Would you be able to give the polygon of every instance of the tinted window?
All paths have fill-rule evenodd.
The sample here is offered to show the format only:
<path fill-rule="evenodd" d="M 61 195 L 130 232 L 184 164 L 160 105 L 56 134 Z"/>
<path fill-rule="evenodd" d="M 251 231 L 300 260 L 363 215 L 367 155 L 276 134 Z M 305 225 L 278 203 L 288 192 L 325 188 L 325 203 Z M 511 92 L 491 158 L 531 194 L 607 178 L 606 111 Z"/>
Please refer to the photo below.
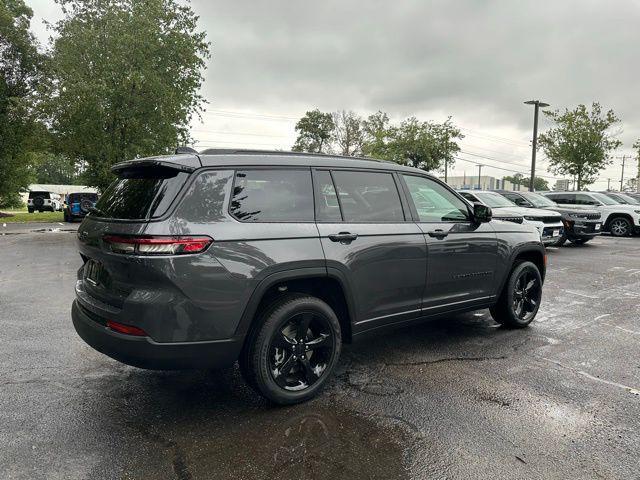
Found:
<path fill-rule="evenodd" d="M 404 222 L 404 216 L 398 191 L 392 174 L 384 173 L 345 171 L 332 171 L 333 177 L 338 193 L 344 221 L 349 222 Z"/>
<path fill-rule="evenodd" d="M 464 197 L 464 198 L 473 203 L 474 202 L 478 202 L 479 200 L 474 196 L 471 193 L 464 191 L 458 193 Z"/>
<path fill-rule="evenodd" d="M 187 191 L 179 207 L 177 208 L 175 216 L 177 219 L 198 223 L 206 223 L 220 221 L 224 218 L 227 203 L 225 202 L 233 177 L 233 171 L 229 170 L 223 171 L 212 171 L 204 172 L 198 175 Z"/>
<path fill-rule="evenodd" d="M 584 194 L 575 194 L 575 199 L 574 203 L 580 205 L 597 205 L 598 203 L 595 199 L 588 195 Z"/>
<path fill-rule="evenodd" d="M 530 203 L 518 194 L 504 193 L 502 193 L 503 196 L 514 203 L 519 206 L 530 206 Z"/>
<path fill-rule="evenodd" d="M 597 193 L 591 193 L 589 196 L 593 199 L 593 201 L 592 199 L 593 204 L 598 204 L 598 201 L 603 204 L 606 205 L 617 205 L 618 203 L 610 198 L 603 194 Z"/>
<path fill-rule="evenodd" d="M 120 178 L 113 182 L 98 201 L 95 210 L 90 215 L 95 216 L 118 219 L 145 219 L 162 216 L 167 210 L 188 178 L 189 173 L 183 172 L 168 168 L 161 167 L 155 168 L 146 167 L 133 170 L 126 170 L 120 173 Z"/>
<path fill-rule="evenodd" d="M 341 222 L 342 218 L 337 196 L 330 173 L 329 171 L 316 171 L 314 174 L 316 198 L 316 217 L 318 221 L 331 222 Z"/>
<path fill-rule="evenodd" d="M 98 197 L 99 196 L 95 193 L 73 193 L 68 195 L 68 200 L 70 203 L 73 202 L 80 202 L 85 199 L 93 202 L 97 201 Z"/>
<path fill-rule="evenodd" d="M 245 170 L 236 172 L 230 210 L 231 214 L 239 220 L 249 222 L 302 222 L 314 220 L 313 199 L 310 170 Z"/>
<path fill-rule="evenodd" d="M 575 195 L 573 194 L 561 193 L 563 194 L 549 194 L 546 196 L 555 202 L 561 204 L 574 204 L 575 202 Z"/>
<path fill-rule="evenodd" d="M 433 180 L 423 177 L 403 175 L 419 217 L 420 222 L 461 221 L 468 221 L 468 211 L 467 204 L 442 185 Z"/>
<path fill-rule="evenodd" d="M 40 197 L 46 199 L 50 199 L 50 193 L 48 192 L 35 192 L 33 191 L 29 193 L 29 199 L 34 199 L 32 198 Z"/>

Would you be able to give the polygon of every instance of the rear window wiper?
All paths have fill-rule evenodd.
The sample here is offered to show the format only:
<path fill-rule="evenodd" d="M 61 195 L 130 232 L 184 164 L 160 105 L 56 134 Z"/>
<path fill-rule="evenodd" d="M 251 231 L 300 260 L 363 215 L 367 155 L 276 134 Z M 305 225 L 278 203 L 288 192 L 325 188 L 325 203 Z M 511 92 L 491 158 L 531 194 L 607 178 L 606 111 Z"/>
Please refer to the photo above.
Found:
<path fill-rule="evenodd" d="M 93 206 L 92 206 L 88 208 L 88 210 L 89 212 L 94 214 L 97 216 L 104 216 L 104 212 L 101 210 Z"/>

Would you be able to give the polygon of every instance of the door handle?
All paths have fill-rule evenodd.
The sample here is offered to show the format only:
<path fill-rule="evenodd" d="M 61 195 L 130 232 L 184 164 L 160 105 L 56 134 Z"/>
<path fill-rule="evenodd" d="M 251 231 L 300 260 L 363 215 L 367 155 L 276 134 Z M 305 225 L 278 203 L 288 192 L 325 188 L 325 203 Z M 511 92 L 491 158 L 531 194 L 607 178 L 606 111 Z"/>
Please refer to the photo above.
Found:
<path fill-rule="evenodd" d="M 428 234 L 431 237 L 439 238 L 439 239 L 447 237 L 450 234 L 440 229 L 437 229 L 433 231 L 429 231 Z"/>
<path fill-rule="evenodd" d="M 357 239 L 358 235 L 357 234 L 353 234 L 349 232 L 341 232 L 337 234 L 332 234 L 328 235 L 328 237 L 331 241 L 346 244 L 350 243 L 356 239 Z"/>

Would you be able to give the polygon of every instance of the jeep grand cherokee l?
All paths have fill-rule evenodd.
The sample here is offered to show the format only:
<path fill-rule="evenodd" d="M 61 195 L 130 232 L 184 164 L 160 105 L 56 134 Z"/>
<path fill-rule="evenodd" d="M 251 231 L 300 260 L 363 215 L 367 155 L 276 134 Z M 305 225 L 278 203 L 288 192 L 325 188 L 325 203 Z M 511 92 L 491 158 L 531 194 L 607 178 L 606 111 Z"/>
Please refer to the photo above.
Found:
<path fill-rule="evenodd" d="M 568 207 L 561 207 L 550 199 L 536 192 L 498 190 L 496 191 L 519 207 L 528 208 L 535 208 L 555 211 L 561 214 L 564 227 L 564 235 L 556 246 L 561 246 L 568 240 L 577 245 L 583 245 L 601 233 L 601 213 L 595 210 L 584 210 Z"/>
<path fill-rule="evenodd" d="M 614 236 L 622 237 L 630 235 L 634 233 L 640 233 L 640 206 L 628 205 L 620 204 L 606 195 L 595 192 L 584 192 L 543 192 L 542 194 L 549 198 L 561 206 L 569 206 L 582 209 L 596 209 L 602 214 L 603 230 L 609 232 Z"/>
<path fill-rule="evenodd" d="M 364 338 L 366 334 L 419 321 L 429 317 L 489 308 L 494 319 L 508 327 L 525 327 L 534 319 L 540 305 L 545 268 L 545 254 L 538 231 L 531 225 L 491 221 L 491 209 L 482 204 L 470 205 L 444 183 L 420 170 L 381 161 L 295 153 L 212 150 L 199 155 L 189 154 L 135 160 L 114 166 L 117 178 L 78 228 L 78 245 L 84 264 L 79 271 L 71 317 L 78 334 L 93 348 L 122 362 L 139 367 L 158 369 L 222 367 L 239 360 L 243 375 L 253 388 L 275 403 L 290 404 L 310 399 L 325 385 L 339 359 L 342 343 Z"/>
<path fill-rule="evenodd" d="M 548 246 L 560 246 L 564 235 L 563 228 L 562 218 L 560 214 L 554 211 L 543 210 L 535 208 L 531 209 L 520 207 L 496 192 L 490 191 L 469 191 L 465 190 L 459 192 L 463 197 L 472 202 L 480 202 L 491 207 L 495 211 L 500 213 L 504 212 L 508 215 L 522 215 L 525 223 L 529 223 L 535 226 L 538 230 L 543 243 Z"/>

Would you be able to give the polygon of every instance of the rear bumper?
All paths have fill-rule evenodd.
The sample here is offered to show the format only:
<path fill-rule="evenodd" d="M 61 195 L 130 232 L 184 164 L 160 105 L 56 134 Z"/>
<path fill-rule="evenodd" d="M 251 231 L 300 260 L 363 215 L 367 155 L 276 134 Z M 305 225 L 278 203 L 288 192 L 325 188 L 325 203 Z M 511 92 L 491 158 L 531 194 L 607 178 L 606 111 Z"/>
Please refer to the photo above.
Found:
<path fill-rule="evenodd" d="M 154 342 L 151 338 L 120 334 L 95 321 L 74 301 L 72 307 L 72 319 L 75 330 L 85 342 L 96 350 L 116 360 L 135 367 L 158 370 L 212 368 L 224 367 L 233 364 L 240 354 L 242 343 L 239 339 L 231 339 L 197 342 L 165 343 Z"/>

